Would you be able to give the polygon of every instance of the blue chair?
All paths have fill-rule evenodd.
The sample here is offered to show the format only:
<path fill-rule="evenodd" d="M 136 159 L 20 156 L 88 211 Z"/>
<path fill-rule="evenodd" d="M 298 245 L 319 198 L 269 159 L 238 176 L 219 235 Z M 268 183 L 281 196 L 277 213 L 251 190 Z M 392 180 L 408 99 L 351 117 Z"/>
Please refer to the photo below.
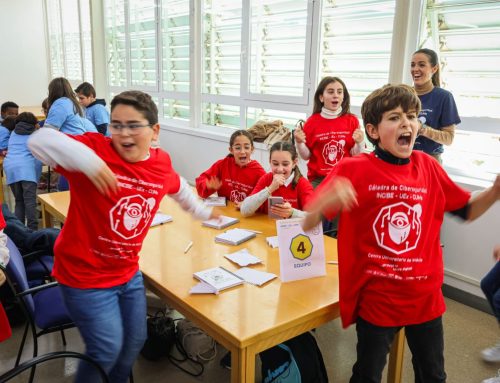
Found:
<path fill-rule="evenodd" d="M 19 251 L 12 241 L 8 238 L 7 245 L 10 252 L 10 260 L 6 268 L 6 273 L 8 282 L 16 298 L 24 312 L 27 320 L 21 344 L 18 353 L 15 366 L 19 365 L 27 334 L 29 328 L 31 328 L 34 343 L 33 348 L 33 357 L 36 357 L 38 352 L 38 338 L 45 334 L 60 331 L 62 336 L 63 344 L 66 347 L 66 341 L 63 330 L 74 327 L 74 324 L 69 315 L 64 304 L 61 292 L 57 282 L 49 283 L 30 288 L 27 277 L 23 259 Z M 33 366 L 30 377 L 32 383 L 36 367 Z"/>
<path fill-rule="evenodd" d="M 83 354 L 74 352 L 64 351 L 54 352 L 42 355 L 35 358 L 29 360 L 6 372 L 0 376 L 0 383 L 4 383 L 12 379 L 17 376 L 21 373 L 28 369 L 32 368 L 41 363 L 51 360 L 63 358 L 74 358 L 83 360 L 92 365 L 99 371 L 100 376 L 102 383 L 108 383 L 109 380 L 105 372 L 100 365 L 95 362 L 89 357 Z"/>

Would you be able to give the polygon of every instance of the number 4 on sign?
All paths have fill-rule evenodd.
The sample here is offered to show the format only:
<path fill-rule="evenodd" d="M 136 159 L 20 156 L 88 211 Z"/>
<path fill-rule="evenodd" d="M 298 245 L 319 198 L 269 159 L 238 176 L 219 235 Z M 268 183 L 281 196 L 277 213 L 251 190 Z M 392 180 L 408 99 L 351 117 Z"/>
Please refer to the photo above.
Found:
<path fill-rule="evenodd" d="M 291 243 L 290 250 L 293 257 L 300 260 L 304 260 L 310 256 L 312 252 L 313 246 L 311 239 L 306 235 L 301 233 L 292 238 Z"/>

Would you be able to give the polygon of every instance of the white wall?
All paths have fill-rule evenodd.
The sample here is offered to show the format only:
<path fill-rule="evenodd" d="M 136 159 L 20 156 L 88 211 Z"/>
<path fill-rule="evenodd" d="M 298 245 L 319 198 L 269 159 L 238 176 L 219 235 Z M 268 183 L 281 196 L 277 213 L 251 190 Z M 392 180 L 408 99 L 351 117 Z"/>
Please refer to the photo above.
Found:
<path fill-rule="evenodd" d="M 0 30 L 2 55 L 0 61 L 0 103 L 7 101 L 13 101 L 22 106 L 28 106 L 41 105 L 42 100 L 47 96 L 48 72 L 46 49 L 45 30 L 43 18 L 42 0 L 0 0 Z"/>

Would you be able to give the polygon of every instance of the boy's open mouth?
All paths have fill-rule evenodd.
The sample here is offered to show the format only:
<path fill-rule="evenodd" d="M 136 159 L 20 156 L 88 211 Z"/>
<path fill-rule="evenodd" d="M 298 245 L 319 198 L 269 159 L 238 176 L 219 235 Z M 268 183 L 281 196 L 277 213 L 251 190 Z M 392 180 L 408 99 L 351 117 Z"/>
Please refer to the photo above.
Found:
<path fill-rule="evenodd" d="M 403 146 L 407 146 L 411 145 L 412 136 L 411 132 L 407 132 L 403 133 L 399 136 L 397 141 L 399 145 Z"/>

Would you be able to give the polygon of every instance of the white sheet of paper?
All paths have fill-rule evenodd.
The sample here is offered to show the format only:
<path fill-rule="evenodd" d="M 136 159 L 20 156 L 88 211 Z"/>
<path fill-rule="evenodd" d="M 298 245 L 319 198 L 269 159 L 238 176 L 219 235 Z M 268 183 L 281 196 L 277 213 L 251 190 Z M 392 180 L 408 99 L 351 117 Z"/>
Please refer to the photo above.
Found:
<path fill-rule="evenodd" d="M 247 282 L 254 285 L 261 286 L 271 280 L 277 277 L 275 274 L 261 271 L 246 267 L 244 267 L 234 272 L 236 274 Z"/>
<path fill-rule="evenodd" d="M 254 264 L 257 264 L 262 262 L 262 260 L 255 256 L 249 253 L 248 249 L 245 248 L 233 253 L 227 254 L 224 256 L 233 262 L 238 264 L 240 266 L 246 266 Z"/>
<path fill-rule="evenodd" d="M 218 294 L 218 290 L 216 289 L 212 286 L 204 282 L 200 282 L 194 286 L 190 289 L 190 294 Z"/>
<path fill-rule="evenodd" d="M 160 212 L 156 212 L 151 224 L 151 227 L 163 224 L 163 223 L 172 222 L 173 220 L 172 216 Z"/>
<path fill-rule="evenodd" d="M 267 237 L 266 240 L 267 244 L 272 248 L 277 248 L 279 246 L 278 237 L 279 236 L 270 236 L 272 237 Z"/>
<path fill-rule="evenodd" d="M 301 225 L 303 218 L 294 219 L 280 220 L 276 221 L 279 245 L 280 267 L 280 278 L 284 282 L 326 275 L 326 268 L 322 222 L 308 232 L 304 232 Z"/>

